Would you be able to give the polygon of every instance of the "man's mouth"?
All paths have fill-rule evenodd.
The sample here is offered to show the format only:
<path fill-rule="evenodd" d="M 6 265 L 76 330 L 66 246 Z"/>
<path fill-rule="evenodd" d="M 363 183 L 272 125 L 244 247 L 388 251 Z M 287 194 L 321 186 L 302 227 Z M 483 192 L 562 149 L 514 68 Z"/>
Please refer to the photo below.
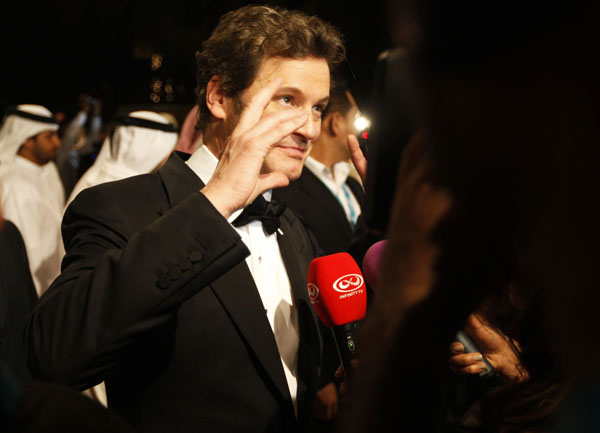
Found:
<path fill-rule="evenodd" d="M 276 146 L 280 149 L 288 156 L 293 158 L 300 159 L 304 158 L 304 156 L 307 150 L 306 148 L 294 146 Z"/>

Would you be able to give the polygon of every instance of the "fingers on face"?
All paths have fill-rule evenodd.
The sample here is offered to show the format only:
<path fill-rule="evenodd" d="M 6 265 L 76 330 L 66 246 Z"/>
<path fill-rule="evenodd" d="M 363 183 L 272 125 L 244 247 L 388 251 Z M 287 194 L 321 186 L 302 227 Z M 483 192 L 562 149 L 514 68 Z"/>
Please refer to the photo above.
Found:
<path fill-rule="evenodd" d="M 284 110 L 271 113 L 262 119 L 250 130 L 244 134 L 244 138 L 252 140 L 260 143 L 264 143 L 270 147 L 290 135 L 307 121 L 307 114 L 294 110 Z"/>
<path fill-rule="evenodd" d="M 236 129 L 232 134 L 231 140 L 227 147 L 230 152 L 236 149 L 240 150 L 244 152 L 251 150 L 257 150 L 264 154 L 268 152 L 271 147 L 279 142 L 285 137 L 290 135 L 304 123 L 306 122 L 306 115 L 293 110 L 286 110 L 268 114 L 257 124 L 249 130 L 245 131 Z"/>
<path fill-rule="evenodd" d="M 265 109 L 275 94 L 281 86 L 284 81 L 280 78 L 276 78 L 268 83 L 261 89 L 257 92 L 244 110 L 241 115 L 238 127 L 245 131 L 255 125 L 260 119 Z"/>

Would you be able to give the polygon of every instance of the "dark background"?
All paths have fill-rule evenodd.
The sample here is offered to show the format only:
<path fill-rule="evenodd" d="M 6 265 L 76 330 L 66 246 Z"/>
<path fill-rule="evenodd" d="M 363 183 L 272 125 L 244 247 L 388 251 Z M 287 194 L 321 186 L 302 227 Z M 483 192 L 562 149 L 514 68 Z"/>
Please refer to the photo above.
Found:
<path fill-rule="evenodd" d="M 195 70 L 194 53 L 208 36 L 223 13 L 247 4 L 243 1 L 183 0 L 68 0 L 39 3 L 20 0 L 14 4 L 5 3 L 1 29 L 2 34 L 0 110 L 19 103 L 35 103 L 44 105 L 53 111 L 66 113 L 67 120 L 77 112 L 79 94 L 86 93 L 103 100 L 103 116 L 107 121 L 120 108 L 133 106 L 151 108 L 161 111 L 184 112 L 194 103 Z M 350 85 L 363 111 L 368 113 L 374 69 L 378 54 L 391 46 L 386 19 L 386 9 L 383 1 L 300 0 L 261 2 L 317 15 L 339 28 L 345 36 L 349 61 L 341 68 L 350 79 Z M 158 70 L 151 69 L 153 54 L 161 55 L 162 61 Z"/>

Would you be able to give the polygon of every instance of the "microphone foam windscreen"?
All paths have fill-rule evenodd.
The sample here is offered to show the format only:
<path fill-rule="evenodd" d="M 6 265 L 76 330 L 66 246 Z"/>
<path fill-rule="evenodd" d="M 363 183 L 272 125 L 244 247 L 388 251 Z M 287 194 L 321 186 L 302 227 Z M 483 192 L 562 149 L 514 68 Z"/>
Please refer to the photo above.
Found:
<path fill-rule="evenodd" d="M 315 259 L 310 263 L 308 277 L 308 290 L 311 301 L 321 321 L 327 326 L 340 326 L 363 318 L 366 312 L 366 290 L 362 273 L 353 258 L 348 253 L 338 253 Z"/>
<path fill-rule="evenodd" d="M 368 249 L 363 258 L 362 267 L 365 279 L 369 285 L 373 290 L 377 290 L 378 286 L 378 279 L 380 272 L 380 268 L 383 256 L 384 249 L 387 242 L 386 240 L 382 240 L 375 243 Z"/>

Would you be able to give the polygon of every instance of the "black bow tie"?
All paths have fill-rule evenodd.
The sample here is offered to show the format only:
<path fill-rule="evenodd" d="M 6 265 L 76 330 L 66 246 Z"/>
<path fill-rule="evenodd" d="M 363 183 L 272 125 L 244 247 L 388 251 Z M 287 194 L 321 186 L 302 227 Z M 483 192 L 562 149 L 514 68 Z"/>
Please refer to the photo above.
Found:
<path fill-rule="evenodd" d="M 263 228 L 268 235 L 273 234 L 279 227 L 280 223 L 279 218 L 283 213 L 286 207 L 286 203 L 280 203 L 276 201 L 267 202 L 261 194 L 249 205 L 243 211 L 233 222 L 233 226 L 238 227 L 245 225 L 255 220 L 259 220 L 263 223 Z"/>

